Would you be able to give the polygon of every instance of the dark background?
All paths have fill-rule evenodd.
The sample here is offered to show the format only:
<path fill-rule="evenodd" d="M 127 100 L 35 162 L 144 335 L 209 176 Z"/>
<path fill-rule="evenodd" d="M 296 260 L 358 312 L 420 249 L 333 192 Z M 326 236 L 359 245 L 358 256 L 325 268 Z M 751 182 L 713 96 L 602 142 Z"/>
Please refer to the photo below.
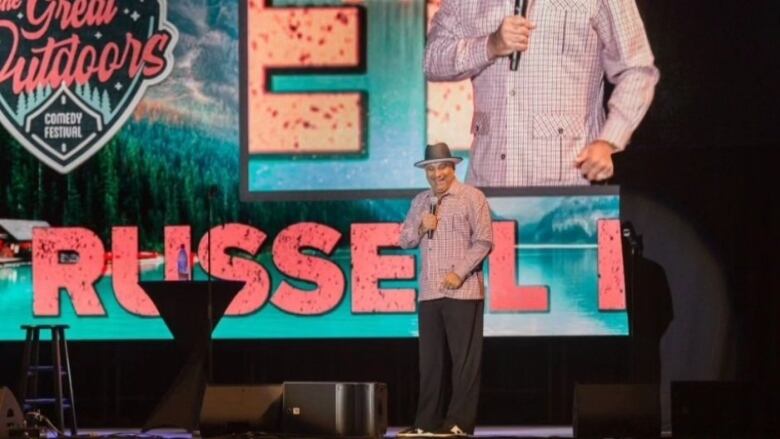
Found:
<path fill-rule="evenodd" d="M 780 2 L 754 1 L 742 4 L 696 0 L 640 0 L 639 4 L 662 76 L 653 105 L 628 150 L 616 156 L 616 175 L 613 181 L 623 189 L 623 218 L 632 222 L 644 241 L 644 269 L 636 271 L 634 297 L 643 310 L 636 318 L 638 368 L 632 373 L 630 338 L 488 339 L 485 347 L 479 424 L 569 424 L 574 382 L 626 382 L 659 379 L 653 363 L 660 345 L 660 377 L 666 424 L 669 420 L 669 382 L 680 380 L 734 380 L 752 383 L 775 394 L 780 390 L 778 325 L 780 274 L 778 253 L 780 210 L 774 183 L 780 161 L 778 55 L 780 28 Z M 223 383 L 272 383 L 291 380 L 383 381 L 389 385 L 391 425 L 411 423 L 417 398 L 416 340 L 294 340 L 290 341 L 219 341 L 215 347 L 215 381 Z M 80 343 L 70 343 L 80 422 L 83 426 L 139 426 L 180 367 L 172 342 Z M 0 343 L 0 384 L 13 385 L 17 382 L 21 343 Z M 757 423 L 765 422 L 780 406 L 772 397 L 748 401 L 755 409 Z M 668 280 L 668 293 L 658 277 L 660 268 Z M 666 328 L 659 346 L 657 336 Z"/>

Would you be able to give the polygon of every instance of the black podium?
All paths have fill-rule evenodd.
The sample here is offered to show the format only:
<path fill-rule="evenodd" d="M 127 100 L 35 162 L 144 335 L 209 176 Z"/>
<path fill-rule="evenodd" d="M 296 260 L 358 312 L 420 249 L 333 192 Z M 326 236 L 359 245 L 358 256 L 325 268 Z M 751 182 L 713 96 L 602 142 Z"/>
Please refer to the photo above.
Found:
<path fill-rule="evenodd" d="M 183 355 L 184 363 L 177 377 L 162 398 L 143 427 L 143 431 L 161 428 L 180 428 L 191 432 L 197 429 L 199 412 L 207 382 L 207 365 L 211 335 L 230 303 L 244 285 L 244 282 L 228 281 L 145 281 L 139 283 L 156 307 L 173 336 Z M 212 315 L 209 319 L 209 296 L 211 296 Z M 211 320 L 213 327 L 208 327 Z"/>

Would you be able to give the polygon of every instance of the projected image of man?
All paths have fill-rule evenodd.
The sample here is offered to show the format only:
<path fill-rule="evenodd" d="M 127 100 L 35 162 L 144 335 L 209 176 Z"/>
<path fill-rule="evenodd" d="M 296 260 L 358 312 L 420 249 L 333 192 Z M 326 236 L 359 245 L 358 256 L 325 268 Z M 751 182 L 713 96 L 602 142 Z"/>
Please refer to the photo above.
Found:
<path fill-rule="evenodd" d="M 474 136 L 466 181 L 479 187 L 506 187 L 552 185 L 578 185 L 610 178 L 613 174 L 612 154 L 624 149 L 650 105 L 659 76 L 640 15 L 634 0 L 512 0 L 496 1 L 442 0 L 441 7 L 432 20 L 425 55 L 425 74 L 430 81 L 447 81 L 471 79 L 474 91 L 474 112 L 471 131 Z M 604 109 L 605 79 L 615 86 L 607 103 L 608 111 Z M 527 19 L 514 7 L 527 2 Z M 519 56 L 516 71 L 511 68 L 510 57 Z"/>

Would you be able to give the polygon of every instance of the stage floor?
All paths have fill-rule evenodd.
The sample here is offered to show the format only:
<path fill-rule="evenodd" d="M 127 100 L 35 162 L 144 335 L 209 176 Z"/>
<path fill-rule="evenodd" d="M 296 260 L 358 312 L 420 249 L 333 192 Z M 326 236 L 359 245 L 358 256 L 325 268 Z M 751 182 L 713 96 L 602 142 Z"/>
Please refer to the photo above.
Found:
<path fill-rule="evenodd" d="M 474 436 L 479 437 L 502 438 L 506 437 L 519 438 L 573 438 L 573 432 L 571 426 L 479 426 L 476 427 Z M 395 437 L 397 432 L 406 427 L 390 427 L 385 437 Z"/>
<path fill-rule="evenodd" d="M 572 426 L 482 426 L 476 428 L 474 437 L 495 438 L 573 438 Z M 194 437 L 199 437 L 197 433 L 195 435 L 178 430 L 166 430 L 162 429 L 141 433 L 139 429 L 92 429 L 87 428 L 79 430 L 79 435 L 97 438 L 101 437 L 114 438 L 154 438 L 177 439 L 190 439 Z M 389 427 L 385 438 L 395 438 L 397 433 L 406 427 L 401 425 L 396 427 Z M 250 434 L 237 434 L 229 437 L 241 438 L 252 437 L 281 437 L 276 435 Z"/>
<path fill-rule="evenodd" d="M 571 426 L 477 426 L 474 437 L 487 438 L 573 438 L 573 430 Z M 153 438 L 176 439 L 189 439 L 200 437 L 196 434 L 194 435 L 178 430 L 154 430 L 150 432 L 141 433 L 139 429 L 80 429 L 79 434 L 95 438 L 103 437 L 116 439 L 123 438 Z M 275 435 L 253 434 L 237 434 L 225 437 L 238 439 L 245 438 L 277 438 L 283 436 Z M 389 427 L 385 438 L 395 438 L 397 433 L 406 427 L 401 425 L 394 427 Z M 661 437 L 671 437 L 668 433 Z M 288 439 L 292 436 L 284 436 Z"/>

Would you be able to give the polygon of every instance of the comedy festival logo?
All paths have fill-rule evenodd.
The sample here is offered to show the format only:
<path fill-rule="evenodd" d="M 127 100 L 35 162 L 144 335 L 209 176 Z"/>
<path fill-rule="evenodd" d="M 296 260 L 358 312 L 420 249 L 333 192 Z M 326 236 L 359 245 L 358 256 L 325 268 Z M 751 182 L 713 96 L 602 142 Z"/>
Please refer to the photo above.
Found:
<path fill-rule="evenodd" d="M 173 66 L 173 51 L 178 38 L 178 31 L 167 19 L 167 0 L 0 0 L 0 122 L 22 145 L 44 163 L 62 174 L 69 173 L 99 151 L 122 126 L 142 98 L 146 88 L 165 80 Z"/>

